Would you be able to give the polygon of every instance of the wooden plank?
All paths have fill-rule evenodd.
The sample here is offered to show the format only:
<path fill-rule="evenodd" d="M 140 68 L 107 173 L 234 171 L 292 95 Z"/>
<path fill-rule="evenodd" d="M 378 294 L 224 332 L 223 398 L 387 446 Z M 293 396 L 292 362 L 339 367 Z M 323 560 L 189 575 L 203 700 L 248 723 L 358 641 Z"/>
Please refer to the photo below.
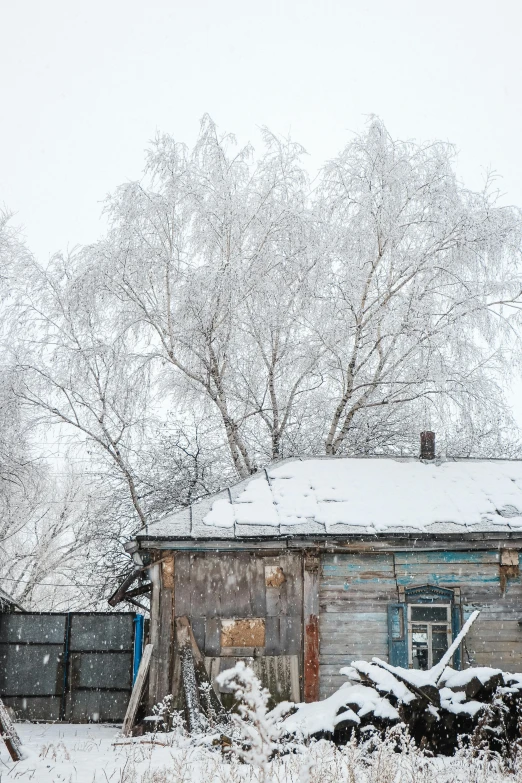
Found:
<path fill-rule="evenodd" d="M 488 629 L 487 625 L 483 625 L 480 631 L 469 638 L 474 642 L 477 640 L 488 643 L 494 648 L 494 644 L 497 640 L 505 642 L 509 642 L 514 645 L 522 645 L 522 633 L 520 628 L 517 623 L 517 626 L 511 629 L 507 628 L 503 630 Z"/>
<path fill-rule="evenodd" d="M 221 650 L 220 657 L 231 657 L 238 658 L 247 657 L 252 658 L 266 655 L 266 647 L 222 647 Z"/>
<path fill-rule="evenodd" d="M 296 655 L 290 655 L 290 690 L 291 696 L 290 700 L 296 702 L 300 701 L 300 693 L 299 660 L 300 656 Z"/>
<path fill-rule="evenodd" d="M 175 616 L 191 616 L 191 554 L 186 552 L 177 552 L 175 562 L 174 588 L 175 592 Z"/>
<path fill-rule="evenodd" d="M 249 552 L 239 553 L 199 553 L 193 556 L 190 577 L 191 603 L 190 616 L 220 617 L 227 618 L 244 618 L 265 615 L 265 598 L 264 575 L 261 559 Z"/>
<path fill-rule="evenodd" d="M 143 693 L 147 676 L 149 672 L 150 665 L 153 648 L 153 644 L 147 644 L 144 649 L 137 676 L 134 684 L 122 727 L 122 734 L 126 737 L 130 736 L 135 721 L 136 715 Z"/>
<path fill-rule="evenodd" d="M 282 614 L 281 599 L 281 592 L 280 588 L 267 586 L 265 595 L 266 601 L 266 613 L 267 617 L 273 617 L 278 618 Z"/>
<path fill-rule="evenodd" d="M 339 670 L 343 663 L 339 663 L 336 661 L 322 663 L 320 668 L 322 676 L 334 677 L 338 678 L 340 682 L 347 682 L 347 678 L 343 675 L 339 675 Z M 345 666 L 350 664 L 344 663 Z"/>
<path fill-rule="evenodd" d="M 329 640 L 327 645 L 320 647 L 320 657 L 322 662 L 330 655 L 343 655 L 353 657 L 363 656 L 371 654 L 378 655 L 374 650 L 381 649 L 387 649 L 387 640 L 379 640 L 373 641 L 369 640 L 360 640 L 352 642 L 347 641 L 341 644 L 332 644 Z"/>
<path fill-rule="evenodd" d="M 510 609 L 503 607 L 493 608 L 490 606 L 483 603 L 478 603 L 473 605 L 473 607 L 479 609 L 486 616 L 481 619 L 481 624 L 490 621 L 490 619 L 500 622 L 506 622 L 518 620 L 522 614 L 520 608 L 517 610 Z M 470 613 L 466 607 L 464 610 L 464 615 L 469 615 Z M 467 603 L 465 607 L 470 606 Z"/>
<path fill-rule="evenodd" d="M 286 576 L 286 582 L 282 585 L 281 592 L 281 614 L 302 618 L 303 614 L 303 591 L 302 558 L 296 555 L 287 555 L 281 559 L 283 570 Z"/>
<path fill-rule="evenodd" d="M 250 589 L 252 612 L 252 616 L 257 617 L 265 617 L 267 613 L 267 603 L 265 583 L 265 566 L 264 559 L 260 557 L 256 554 L 252 553 L 250 557 L 249 569 L 250 575 Z"/>
<path fill-rule="evenodd" d="M 302 650 L 302 616 L 283 615 L 279 618 L 280 646 L 280 654 L 287 655 L 300 655 Z"/>
<path fill-rule="evenodd" d="M 428 574 L 404 574 L 397 573 L 397 585 L 407 587 L 412 587 L 425 584 L 431 584 L 436 586 L 454 588 L 459 586 L 463 590 L 467 587 L 468 591 L 482 588 L 485 592 L 489 587 L 493 588 L 500 583 L 498 574 L 486 574 L 483 578 L 479 579 L 476 574 L 471 573 L 467 574 L 450 573 L 438 574 L 434 573 Z"/>
<path fill-rule="evenodd" d="M 220 657 L 205 657 L 205 667 L 207 671 L 210 681 L 214 684 L 216 678 L 220 671 Z"/>
<path fill-rule="evenodd" d="M 304 555 L 303 570 L 303 609 L 304 627 L 303 694 L 305 702 L 313 702 L 318 700 L 319 696 L 319 571 L 321 563 L 319 555 L 313 553 Z"/>
<path fill-rule="evenodd" d="M 321 616 L 328 614 L 342 614 L 362 608 L 367 612 L 374 612 L 385 613 L 387 603 L 391 601 L 397 600 L 397 592 L 383 597 L 382 599 L 376 600 L 373 596 L 368 600 L 361 599 L 356 601 L 343 599 L 328 601 L 321 594 L 320 602 Z"/>
<path fill-rule="evenodd" d="M 498 640 L 494 642 L 475 637 L 474 639 L 466 640 L 466 644 L 469 650 L 473 650 L 477 652 L 482 651 L 488 651 L 493 656 L 498 653 L 509 653 L 522 655 L 522 639 L 515 648 L 513 641 Z"/>
<path fill-rule="evenodd" d="M 350 666 L 352 662 L 360 660 L 371 661 L 374 656 L 378 657 L 382 659 L 384 654 L 387 658 L 388 652 L 388 645 L 376 645 L 374 649 L 364 651 L 357 651 L 357 654 L 348 652 L 342 654 L 332 655 L 321 655 L 320 662 L 320 666 L 327 665 L 336 666 L 337 673 L 342 666 Z"/>
<path fill-rule="evenodd" d="M 341 645 L 356 646 L 360 643 L 362 647 L 373 642 L 377 643 L 387 644 L 389 635 L 380 628 L 373 633 L 369 633 L 365 630 L 355 633 L 348 632 L 335 634 L 326 634 L 320 625 L 321 638 L 320 643 L 320 648 L 321 652 L 327 651 L 330 645 Z"/>
<path fill-rule="evenodd" d="M 374 623 L 378 625 L 386 621 L 387 614 L 385 610 L 377 612 L 376 611 L 362 612 L 356 611 L 346 611 L 334 613 L 329 613 L 321 615 L 321 627 L 336 629 L 345 627 L 351 624 Z"/>
<path fill-rule="evenodd" d="M 220 652 L 221 622 L 219 618 L 206 617 L 205 626 L 205 644 L 204 648 L 206 656 L 219 656 Z"/>
<path fill-rule="evenodd" d="M 263 686 L 267 688 L 271 694 L 273 703 L 277 703 L 285 700 L 296 702 L 300 701 L 299 666 L 299 659 L 297 655 L 288 656 L 283 655 L 279 656 L 267 656 L 254 659 L 251 665 L 254 672 L 260 680 Z"/>
<path fill-rule="evenodd" d="M 487 666 L 495 668 L 504 668 L 508 671 L 520 671 L 520 667 L 522 666 L 522 655 L 513 653 L 513 654 L 504 653 L 492 654 L 490 653 L 486 654 L 478 652 L 474 655 L 469 650 L 474 665 L 483 666 Z"/>
<path fill-rule="evenodd" d="M 376 536 L 375 534 L 344 537 L 340 536 L 333 540 L 322 541 L 314 540 L 314 545 L 318 551 L 330 554 L 356 554 L 395 553 L 403 551 L 437 551 L 444 549 L 455 551 L 485 550 L 506 548 L 522 550 L 522 532 L 514 530 L 510 532 L 475 533 L 467 532 L 465 538 L 459 531 L 452 535 L 431 534 L 387 535 Z M 250 540 L 218 539 L 198 540 L 198 548 L 203 552 L 222 552 L 225 547 L 230 551 L 255 551 L 259 554 L 264 555 L 284 550 L 288 551 L 305 550 L 310 547 L 310 539 L 297 536 L 290 539 L 257 541 Z M 186 551 L 194 548 L 194 542 L 181 539 L 141 541 L 140 546 L 145 550 L 167 550 Z"/>
<path fill-rule="evenodd" d="M 267 655 L 277 655 L 281 653 L 280 636 L 280 617 L 267 616 L 265 621 L 266 625 L 266 634 L 265 651 Z"/>
<path fill-rule="evenodd" d="M 393 555 L 382 553 L 345 553 L 341 554 L 326 554 L 322 556 L 322 571 L 324 576 L 335 570 L 340 573 L 349 572 L 356 568 L 370 571 L 393 572 L 394 562 Z"/>
<path fill-rule="evenodd" d="M 295 574 L 289 566 L 293 561 L 283 556 L 279 558 L 264 558 L 264 574 L 266 605 L 266 612 L 267 616 L 277 617 L 288 612 L 288 591 L 289 581 L 295 580 Z"/>
<path fill-rule="evenodd" d="M 370 629 L 364 628 L 350 631 L 346 630 L 341 632 L 327 633 L 320 623 L 321 643 L 321 648 L 323 651 L 327 648 L 329 644 L 356 644 L 360 641 L 362 645 L 373 640 L 377 642 L 385 642 L 388 638 L 388 633 L 381 627 Z"/>
<path fill-rule="evenodd" d="M 289 615 L 282 615 L 279 617 L 266 617 L 266 644 L 265 649 L 267 655 L 300 655 L 302 650 L 302 618 Z"/>
<path fill-rule="evenodd" d="M 328 635 L 344 635 L 348 633 L 360 633 L 364 634 L 366 630 L 377 631 L 387 629 L 387 618 L 386 613 L 380 613 L 375 617 L 376 613 L 363 613 L 354 611 L 334 614 L 330 613 L 321 614 L 320 621 L 320 627 L 321 631 Z"/>
<path fill-rule="evenodd" d="M 198 646 L 202 650 L 206 650 L 206 617 L 192 617 L 190 618 L 190 622 L 193 634 Z"/>
<path fill-rule="evenodd" d="M 468 563 L 477 564 L 486 564 L 493 563 L 498 565 L 499 559 L 499 554 L 498 550 L 475 551 L 455 551 L 444 549 L 446 550 L 431 551 L 399 552 L 395 554 L 395 560 L 396 566 L 400 566 L 404 564 L 414 563 L 419 564 L 423 563 L 430 564 L 442 564 L 446 563 L 455 565 Z"/>
<path fill-rule="evenodd" d="M 342 600 L 354 600 L 361 598 L 364 600 L 382 600 L 391 595 L 397 596 L 397 583 L 395 579 L 391 580 L 380 580 L 373 582 L 370 580 L 358 581 L 347 577 L 343 582 L 332 582 L 322 581 L 321 588 L 321 600 L 329 599 L 333 600 L 337 599 Z"/>
<path fill-rule="evenodd" d="M 0 700 L 0 734 L 13 761 L 19 761 L 23 759 L 22 743 L 6 708 L 1 699 Z"/>
<path fill-rule="evenodd" d="M 498 563 L 483 563 L 479 569 L 475 563 L 467 562 L 461 562 L 421 563 L 412 561 L 407 563 L 397 565 L 396 570 L 397 575 L 426 575 L 441 576 L 444 574 L 470 576 L 474 577 L 477 583 L 483 582 L 485 577 L 498 576 Z"/>
<path fill-rule="evenodd" d="M 219 588 L 212 590 L 212 585 L 215 578 L 215 571 L 219 569 L 219 564 L 215 555 L 206 556 L 200 553 L 196 553 L 190 555 L 190 566 L 189 581 L 187 587 L 190 592 L 190 612 L 188 616 L 192 617 L 211 616 L 215 616 L 219 613 L 218 606 L 219 608 L 220 595 Z"/>
<path fill-rule="evenodd" d="M 249 553 L 238 553 L 234 555 L 227 555 L 220 559 L 220 565 L 223 569 L 220 583 L 221 595 L 221 608 L 220 617 L 225 618 L 244 618 L 252 616 L 251 585 L 252 572 L 249 567 L 251 559 Z"/>

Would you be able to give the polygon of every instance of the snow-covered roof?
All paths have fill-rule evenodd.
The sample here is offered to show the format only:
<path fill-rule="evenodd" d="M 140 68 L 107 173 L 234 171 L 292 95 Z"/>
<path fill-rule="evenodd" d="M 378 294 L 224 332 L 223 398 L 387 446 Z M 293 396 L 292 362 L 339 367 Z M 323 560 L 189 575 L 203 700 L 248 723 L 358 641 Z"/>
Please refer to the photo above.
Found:
<path fill-rule="evenodd" d="M 201 539 L 274 538 L 293 536 L 328 536 L 420 533 L 447 534 L 468 532 L 495 533 L 522 531 L 522 461 L 496 460 L 462 460 L 423 462 L 413 459 L 376 458 L 319 458 L 291 459 L 277 463 L 228 489 L 198 502 L 191 507 L 167 515 L 138 534 L 137 538 Z"/>

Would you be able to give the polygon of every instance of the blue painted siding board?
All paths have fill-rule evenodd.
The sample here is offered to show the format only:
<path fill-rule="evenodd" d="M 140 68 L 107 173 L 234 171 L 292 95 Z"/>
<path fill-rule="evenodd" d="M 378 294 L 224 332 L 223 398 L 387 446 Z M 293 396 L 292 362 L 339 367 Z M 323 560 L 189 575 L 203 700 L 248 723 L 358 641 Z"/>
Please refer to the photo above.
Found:
<path fill-rule="evenodd" d="M 428 575 L 422 575 L 423 579 L 417 575 L 412 575 L 404 574 L 397 577 L 397 583 L 401 586 L 409 586 L 417 584 L 432 584 L 438 586 L 456 586 L 463 585 L 467 583 L 475 584 L 479 583 L 488 584 L 499 584 L 499 577 L 491 575 L 482 577 L 481 579 L 477 579 L 477 577 L 468 575 L 436 574 L 433 573 Z"/>
<path fill-rule="evenodd" d="M 441 562 L 446 563 L 487 563 L 499 561 L 499 554 L 498 550 L 490 550 L 488 551 L 474 551 L 470 552 L 464 551 L 434 551 L 404 552 L 396 553 L 395 558 L 396 564 L 403 564 L 412 562 L 421 563 L 437 563 Z"/>
<path fill-rule="evenodd" d="M 481 551 L 415 551 L 392 553 L 347 553 L 323 556 L 320 586 L 320 654 L 321 698 L 328 696 L 346 680 L 338 674 L 339 667 L 358 659 L 370 660 L 373 655 L 387 659 L 387 607 L 398 600 L 398 588 L 427 584 L 460 588 L 462 599 L 462 621 L 466 620 L 474 609 L 481 609 L 481 615 L 469 633 L 463 651 L 462 666 L 473 662 L 480 665 L 501 666 L 512 671 L 522 671 L 522 627 L 518 626 L 518 617 L 522 618 L 522 581 L 519 576 L 507 580 L 505 595 L 500 592 L 499 566 L 500 551 L 489 549 Z M 522 553 L 519 553 L 519 562 L 522 570 Z M 454 632 L 458 624 L 455 617 Z"/>

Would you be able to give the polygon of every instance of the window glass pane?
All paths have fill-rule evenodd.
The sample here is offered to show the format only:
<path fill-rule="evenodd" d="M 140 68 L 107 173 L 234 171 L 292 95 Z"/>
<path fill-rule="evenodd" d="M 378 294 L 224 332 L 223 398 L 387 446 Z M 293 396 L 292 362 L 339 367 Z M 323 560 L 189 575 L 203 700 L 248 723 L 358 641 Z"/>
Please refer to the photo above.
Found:
<path fill-rule="evenodd" d="M 423 625 L 414 625 L 412 628 L 412 664 L 414 669 L 428 669 L 428 633 L 427 626 Z"/>
<path fill-rule="evenodd" d="M 448 626 L 432 626 L 432 643 L 433 665 L 439 662 L 448 648 Z"/>
<path fill-rule="evenodd" d="M 415 621 L 434 622 L 447 621 L 448 617 L 448 607 L 442 606 L 418 605 L 416 606 L 411 606 L 411 620 Z"/>

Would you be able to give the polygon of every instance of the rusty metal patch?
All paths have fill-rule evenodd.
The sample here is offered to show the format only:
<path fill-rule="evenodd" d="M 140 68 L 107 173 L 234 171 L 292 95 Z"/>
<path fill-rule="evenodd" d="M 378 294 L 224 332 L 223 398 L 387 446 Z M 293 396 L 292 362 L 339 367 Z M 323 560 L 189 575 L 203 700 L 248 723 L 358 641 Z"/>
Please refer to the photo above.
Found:
<path fill-rule="evenodd" d="M 229 619 L 221 621 L 221 647 L 265 647 L 265 619 L 255 618 L 248 619 Z"/>
<path fill-rule="evenodd" d="M 279 566 L 266 565 L 265 568 L 265 581 L 266 587 L 280 587 L 286 580 L 286 578 L 282 568 Z"/>

